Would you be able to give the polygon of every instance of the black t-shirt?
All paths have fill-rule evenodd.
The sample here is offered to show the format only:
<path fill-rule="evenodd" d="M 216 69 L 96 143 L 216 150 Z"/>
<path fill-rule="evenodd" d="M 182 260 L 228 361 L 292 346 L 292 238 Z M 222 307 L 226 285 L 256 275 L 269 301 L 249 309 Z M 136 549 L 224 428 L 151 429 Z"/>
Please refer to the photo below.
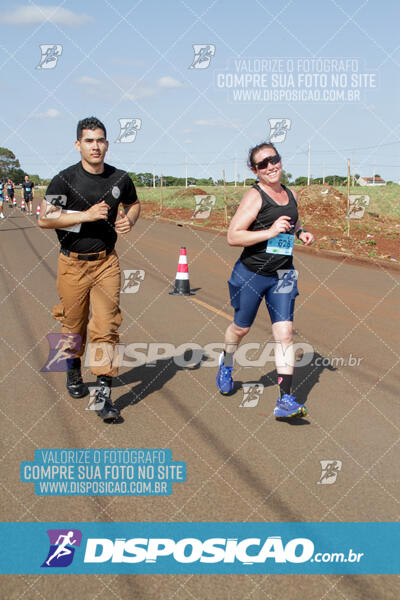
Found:
<path fill-rule="evenodd" d="M 75 252 L 83 253 L 98 252 L 105 250 L 110 251 L 114 248 L 117 238 L 117 234 L 114 228 L 119 202 L 129 206 L 137 201 L 137 194 L 133 183 L 127 172 L 105 164 L 103 174 L 94 174 L 87 172 L 80 162 L 62 171 L 51 180 L 46 192 L 46 196 L 52 196 L 48 200 L 66 210 L 83 211 L 104 200 L 110 207 L 107 220 L 102 219 L 94 222 L 86 222 L 81 224 L 79 233 L 67 231 L 63 229 L 55 229 L 62 248 Z M 60 195 L 60 199 L 55 198 Z"/>
<path fill-rule="evenodd" d="M 32 192 L 34 187 L 34 182 L 30 181 L 24 181 L 22 184 L 22 188 L 24 191 L 24 195 L 25 197 L 29 197 L 32 196 Z"/>
<path fill-rule="evenodd" d="M 247 230 L 252 231 L 260 231 L 268 228 L 281 216 L 286 215 L 291 218 L 292 230 L 286 233 L 294 236 L 294 227 L 298 219 L 297 203 L 291 190 L 282 185 L 287 193 L 289 199 L 288 204 L 283 206 L 276 203 L 259 185 L 255 184 L 253 187 L 259 191 L 262 201 L 262 206 L 256 218 Z M 266 275 L 275 275 L 278 269 L 290 269 L 293 263 L 293 259 L 292 255 L 272 254 L 266 252 L 266 248 L 268 240 L 246 247 L 245 247 L 240 257 L 241 262 L 250 270 L 259 274 Z"/>

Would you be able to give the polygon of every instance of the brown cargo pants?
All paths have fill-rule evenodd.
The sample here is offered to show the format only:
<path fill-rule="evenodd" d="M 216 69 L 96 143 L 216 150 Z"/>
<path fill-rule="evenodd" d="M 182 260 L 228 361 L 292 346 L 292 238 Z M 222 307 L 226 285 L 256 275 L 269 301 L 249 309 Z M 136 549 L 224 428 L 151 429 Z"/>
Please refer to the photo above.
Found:
<path fill-rule="evenodd" d="M 66 256 L 60 253 L 58 263 L 57 288 L 61 302 L 53 308 L 53 317 L 62 323 L 62 333 L 71 334 L 79 334 L 81 338 L 81 347 L 70 356 L 80 357 L 84 354 L 87 336 L 87 329 L 89 329 L 90 341 L 87 359 L 84 364 L 89 365 L 93 375 L 102 375 L 117 376 L 118 370 L 115 348 L 119 341 L 118 329 L 122 321 L 122 317 L 119 304 L 121 277 L 118 257 L 115 250 L 107 256 L 102 252 L 99 259 L 92 261 L 83 260 L 72 256 Z"/>

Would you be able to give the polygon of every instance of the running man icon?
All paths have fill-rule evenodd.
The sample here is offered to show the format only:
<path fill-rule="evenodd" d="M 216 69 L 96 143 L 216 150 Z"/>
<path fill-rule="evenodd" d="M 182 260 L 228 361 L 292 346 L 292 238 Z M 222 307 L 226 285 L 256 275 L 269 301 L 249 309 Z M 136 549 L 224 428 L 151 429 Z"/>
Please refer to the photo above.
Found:
<path fill-rule="evenodd" d="M 74 536 L 73 531 L 69 531 L 67 535 L 60 535 L 56 542 L 56 545 L 59 544 L 56 550 L 50 558 L 46 562 L 47 565 L 50 566 L 50 562 L 55 558 L 60 558 L 66 555 L 72 554 L 71 549 L 67 548 L 67 545 L 73 545 L 77 541 L 73 539 L 70 539 Z M 63 541 L 60 543 L 61 538 Z"/>
<path fill-rule="evenodd" d="M 277 272 L 279 281 L 273 293 L 291 293 L 298 278 L 298 274 L 297 270 L 293 269 L 287 270 L 278 270 Z"/>
<path fill-rule="evenodd" d="M 40 46 L 41 56 L 39 64 L 35 67 L 38 69 L 50 69 L 54 68 L 57 64 L 58 60 L 62 53 L 63 48 L 62 45 L 54 44 L 42 44 Z"/>
<path fill-rule="evenodd" d="M 136 293 L 139 289 L 140 286 L 145 277 L 145 271 L 140 269 L 134 270 L 123 270 L 125 279 L 120 293 Z"/>
<path fill-rule="evenodd" d="M 69 566 L 73 560 L 76 547 L 80 546 L 82 539 L 82 532 L 77 529 L 55 529 L 53 530 L 47 530 L 50 542 L 50 546 L 47 557 L 41 566 L 47 568 L 56 568 Z"/>
<path fill-rule="evenodd" d="M 53 333 L 46 336 L 48 340 L 50 348 L 49 349 L 49 355 L 45 365 L 42 367 L 41 372 L 47 372 L 51 371 L 56 372 L 63 372 L 67 371 L 67 360 L 70 359 L 74 352 L 81 345 L 81 336 L 78 334 L 73 334 Z"/>
<path fill-rule="evenodd" d="M 189 69 L 203 69 L 208 68 L 212 57 L 215 55 L 216 48 L 214 44 L 193 44 L 194 56 L 192 64 L 189 67 Z"/>

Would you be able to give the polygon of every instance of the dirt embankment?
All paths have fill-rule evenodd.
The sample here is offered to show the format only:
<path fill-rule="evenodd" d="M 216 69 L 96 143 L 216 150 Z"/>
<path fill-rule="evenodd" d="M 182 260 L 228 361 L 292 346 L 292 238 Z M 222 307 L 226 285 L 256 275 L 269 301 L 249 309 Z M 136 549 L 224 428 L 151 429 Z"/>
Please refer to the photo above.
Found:
<path fill-rule="evenodd" d="M 298 202 L 300 217 L 303 225 L 315 235 L 315 248 L 325 250 L 339 252 L 357 257 L 384 259 L 393 262 L 400 262 L 400 224 L 395 220 L 370 211 L 366 208 L 364 215 L 361 219 L 350 219 L 348 236 L 347 203 L 347 197 L 330 185 L 312 185 L 298 190 Z M 201 218 L 195 216 L 195 206 L 193 198 L 193 208 L 163 206 L 161 215 L 159 203 L 143 202 L 143 216 L 150 218 L 155 218 L 159 217 L 182 223 L 202 226 L 212 230 L 224 230 L 235 212 L 239 203 L 238 200 L 228 197 L 227 212 L 227 223 L 224 209 L 214 207 L 206 219 L 202 213 Z M 185 199 L 207 193 L 199 188 L 188 188 L 177 194 L 177 199 L 181 198 Z"/>

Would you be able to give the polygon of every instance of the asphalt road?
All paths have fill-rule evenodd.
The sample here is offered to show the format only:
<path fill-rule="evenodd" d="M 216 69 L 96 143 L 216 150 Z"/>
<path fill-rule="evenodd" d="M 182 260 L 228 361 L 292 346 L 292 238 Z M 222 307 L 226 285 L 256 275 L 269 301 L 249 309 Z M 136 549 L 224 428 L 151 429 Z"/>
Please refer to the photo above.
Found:
<path fill-rule="evenodd" d="M 399 369 L 399 273 L 377 266 L 372 268 L 320 257 L 310 252 L 296 252 L 295 265 L 299 272 L 299 292 L 295 315 L 296 342 L 310 344 L 314 352 L 313 363 L 296 368 L 294 383 L 296 396 L 308 406 L 309 415 L 297 423 L 277 422 L 272 415 L 277 395 L 276 374 L 271 360 L 263 366 L 237 366 L 234 372 L 235 394 L 225 398 L 217 392 L 215 382 L 216 368 L 194 360 L 186 368 L 167 357 L 157 360 L 155 366 L 123 366 L 113 389 L 113 399 L 124 417 L 119 424 L 104 424 L 93 412 L 85 410 L 87 399 L 73 400 L 66 394 L 64 374 L 40 372 L 48 356 L 47 334 L 59 331 L 59 326 L 50 313 L 58 298 L 55 285 L 58 250 L 55 232 L 39 230 L 35 219 L 15 211 L 0 224 L 1 268 L 0 272 L 2 329 L 1 340 L 2 417 L 1 488 L 2 521 L 396 521 L 399 513 L 399 443 L 400 417 L 398 409 Z M 145 276 L 137 293 L 120 294 L 124 319 L 120 330 L 122 343 L 164 344 L 208 344 L 221 342 L 232 311 L 229 305 L 226 281 L 240 250 L 228 247 L 223 235 L 143 220 L 117 246 L 122 269 L 144 269 Z M 0 589 L 3 598 L 117 598 L 197 600 L 218 599 L 386 599 L 398 598 L 397 576 L 283 575 L 212 576 L 206 575 L 126 575 L 3 576 Z M 170 497 L 36 497 L 32 484 L 19 482 L 20 461 L 32 460 L 37 448 L 170 448 L 175 460 L 187 461 L 187 482 L 175 484 Z M 174 282 L 180 246 L 187 246 L 191 287 L 197 291 L 193 298 L 168 295 Z M 272 341 L 269 318 L 263 305 L 245 343 L 264 344 Z M 334 485 L 320 485 L 322 459 L 343 463 Z M 242 383 L 263 383 L 263 391 L 246 407 Z M 88 369 L 84 369 L 85 381 L 95 383 Z M 352 356 L 353 366 L 339 364 Z M 181 363 L 190 356 L 180 351 Z M 247 355 L 257 359 L 257 349 Z"/>

